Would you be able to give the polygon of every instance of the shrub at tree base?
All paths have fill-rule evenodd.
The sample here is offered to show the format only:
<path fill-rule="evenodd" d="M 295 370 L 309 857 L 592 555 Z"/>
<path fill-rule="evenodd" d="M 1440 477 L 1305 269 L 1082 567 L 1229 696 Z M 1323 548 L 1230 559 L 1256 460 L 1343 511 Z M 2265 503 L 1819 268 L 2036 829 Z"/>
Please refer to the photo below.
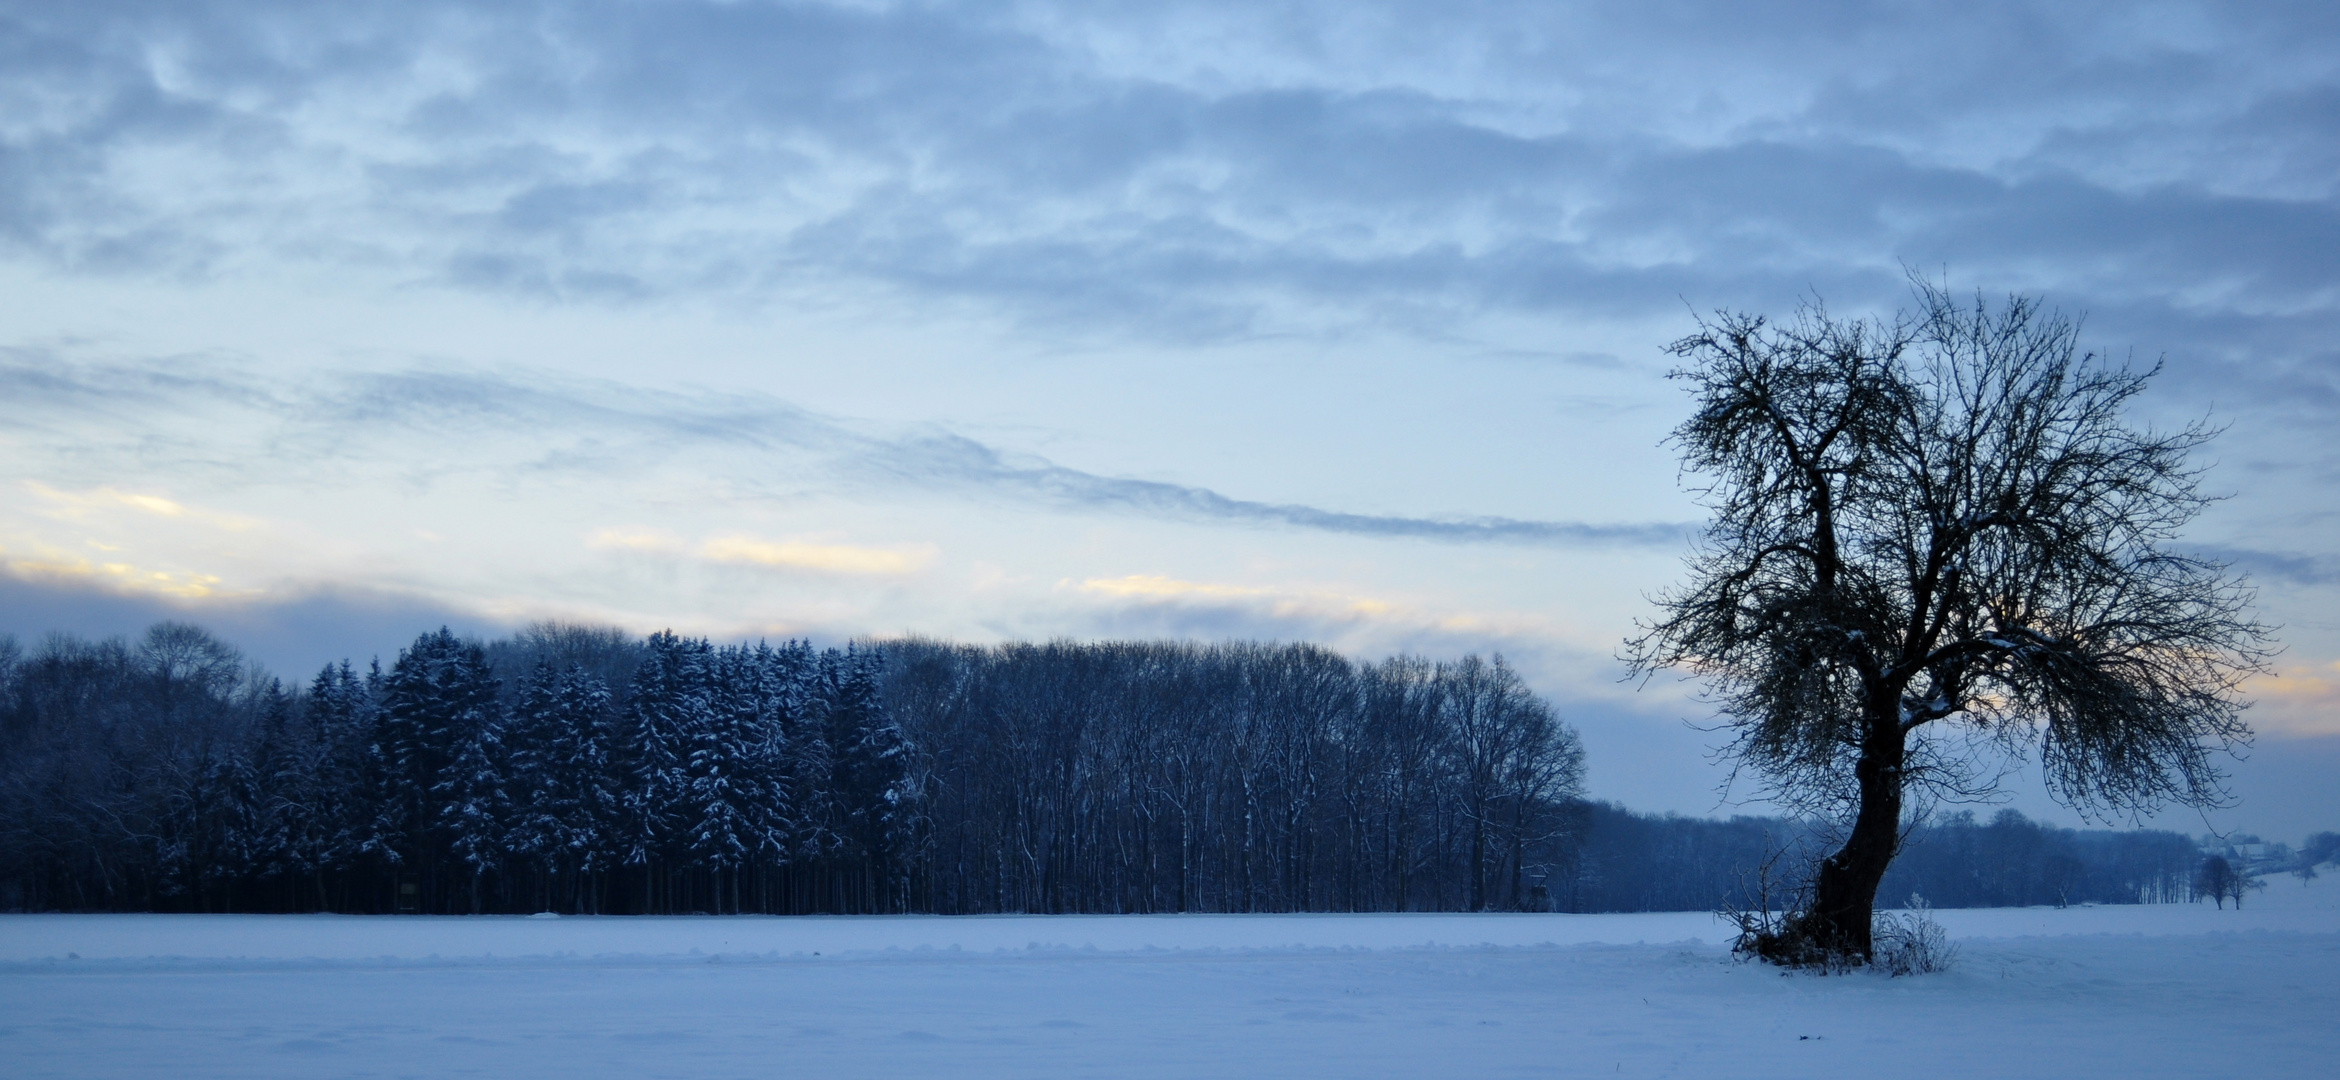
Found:
<path fill-rule="evenodd" d="M 1922 896 L 1914 894 L 1908 898 L 1905 911 L 1899 914 L 1881 913 L 1876 917 L 1872 933 L 1873 947 L 1872 964 L 1894 976 L 1930 974 L 1949 970 L 1956 958 L 1956 948 L 1949 943 L 1946 932 L 1932 917 L 1931 908 Z"/>
<path fill-rule="evenodd" d="M 1932 916 L 1932 908 L 1921 895 L 1911 894 L 1902 913 L 1878 912 L 1871 925 L 1872 950 L 1866 962 L 1869 968 L 1896 977 L 1939 973 L 1951 969 L 1958 955 L 1945 930 Z M 1799 929 L 1807 913 L 1800 908 L 1783 911 L 1726 911 L 1722 914 L 1740 930 L 1732 951 L 1741 958 L 1761 960 L 1781 966 L 1834 974 L 1862 968 L 1861 958 L 1824 948 Z"/>

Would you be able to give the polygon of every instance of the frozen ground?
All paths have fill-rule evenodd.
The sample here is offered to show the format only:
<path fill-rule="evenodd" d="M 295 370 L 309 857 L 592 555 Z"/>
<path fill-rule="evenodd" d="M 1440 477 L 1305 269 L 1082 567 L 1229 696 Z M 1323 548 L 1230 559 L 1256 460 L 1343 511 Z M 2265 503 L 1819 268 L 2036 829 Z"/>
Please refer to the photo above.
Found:
<path fill-rule="evenodd" d="M 2340 1071 L 2340 875 L 2306 885 L 2278 878 L 2241 913 L 2202 905 L 1941 912 L 1962 953 L 1956 971 L 1921 978 L 1787 976 L 1728 960 L 1724 932 L 1706 915 L 1282 916 L 718 919 L 364 918 L 322 916 L 0 916 L 0 1074 L 9 1077 L 621 1077 L 1364 1076 L 2005 1077 L 2328 1077 Z"/>

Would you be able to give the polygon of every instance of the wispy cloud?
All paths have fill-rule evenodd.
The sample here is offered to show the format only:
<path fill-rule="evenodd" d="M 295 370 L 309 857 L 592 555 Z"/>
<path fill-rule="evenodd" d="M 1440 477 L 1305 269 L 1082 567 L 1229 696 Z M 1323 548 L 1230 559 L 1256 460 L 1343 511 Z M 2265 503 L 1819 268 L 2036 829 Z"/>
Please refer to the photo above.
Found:
<path fill-rule="evenodd" d="M 1271 591 L 1264 588 L 1183 581 L 1159 575 L 1130 575 L 1117 578 L 1095 578 L 1082 581 L 1078 586 L 1082 591 L 1118 597 L 1136 597 L 1154 599 L 1176 599 L 1192 597 L 1223 598 L 1253 597 L 1266 595 Z"/>
<path fill-rule="evenodd" d="M 2261 730 L 2286 735 L 2340 736 L 2340 662 L 2287 666 L 2283 670 L 2251 679 L 2244 689 L 2258 707 L 2251 713 L 2253 725 Z"/>
<path fill-rule="evenodd" d="M 1579 546 L 1679 546 L 1693 527 L 1677 523 L 1597 523 L 1514 520 L 1496 517 L 1438 518 L 1359 514 L 1308 506 L 1240 500 L 1203 487 L 1097 475 L 1034 459 L 1014 460 L 998 449 L 960 436 L 944 435 L 906 439 L 878 446 L 857 466 L 923 485 L 1003 490 L 1058 505 L 1183 520 L 1283 527 L 1384 538 Z"/>
<path fill-rule="evenodd" d="M 772 542 L 737 535 L 712 538 L 698 548 L 698 555 L 717 563 L 836 574 L 883 576 L 898 576 L 914 573 L 931 563 L 937 551 L 930 545 L 880 548 L 833 544 L 816 544 L 790 541 Z"/>
<path fill-rule="evenodd" d="M 1260 607 L 1274 617 L 1343 621 L 1384 617 L 1398 611 L 1394 605 L 1381 600 L 1320 590 L 1250 586 L 1180 580 L 1161 575 L 1142 574 L 1108 578 L 1085 579 L 1077 587 L 1081 593 L 1119 600 L 1160 603 L 1195 603 Z"/>
<path fill-rule="evenodd" d="M 796 462 L 791 481 L 876 491 L 907 488 L 1084 512 L 1408 540 L 1566 547 L 1679 547 L 1692 527 L 1681 523 L 1613 523 L 1361 514 L 1307 505 L 1243 500 L 1203 486 L 1099 475 L 944 431 L 900 430 L 816 414 L 760 395 L 650 391 L 540 373 L 519 377 L 474 371 L 408 370 L 329 377 L 261 390 L 224 372 L 139 403 L 144 426 L 123 453 L 144 454 L 156 429 L 182 429 L 172 455 L 197 461 L 245 461 L 256 471 L 298 462 L 300 474 L 313 475 L 335 460 L 383 461 L 410 472 L 573 469 L 603 475 L 646 466 L 698 448 L 727 463 L 729 480 L 759 490 L 772 483 L 761 476 L 780 460 Z M 49 355 L 40 376 L 51 409 L 40 422 L 57 425 L 67 411 L 100 411 L 113 418 L 132 406 L 103 389 L 144 383 L 135 368 L 74 366 Z M 0 381 L 27 362 L 0 358 Z M 621 546 L 635 542 L 609 533 L 595 543 Z M 725 549 L 731 561 L 755 561 L 737 550 Z M 461 449 L 460 455 L 433 451 L 434 445 Z"/>
<path fill-rule="evenodd" d="M 211 599 L 243 591 L 223 589 L 223 579 L 218 575 L 186 570 L 161 570 L 124 561 L 91 558 L 52 550 L 16 551 L 0 548 L 0 570 L 15 577 L 95 588 L 117 593 L 153 595 L 182 599 Z"/>
<path fill-rule="evenodd" d="M 2204 546 L 2197 549 L 2202 556 L 2224 562 L 2247 575 L 2258 584 L 2325 585 L 2340 581 L 2340 556 L 2281 552 L 2226 546 Z"/>
<path fill-rule="evenodd" d="M 155 494 L 105 485 L 63 489 L 30 478 L 16 484 L 21 495 L 0 506 L 0 572 L 113 592 L 190 599 L 214 599 L 251 593 L 249 583 L 230 583 L 216 563 L 220 544 L 246 544 L 265 537 L 268 523 L 247 515 L 214 510 Z"/>
<path fill-rule="evenodd" d="M 625 551 L 659 553 L 679 553 L 685 549 L 685 542 L 670 532 L 658 529 L 610 527 L 597 530 L 586 539 L 588 548 L 603 551 Z"/>
<path fill-rule="evenodd" d="M 1522 662 L 1541 679 L 1565 684 L 1571 700 L 1628 701 L 1635 689 L 1618 681 L 1611 642 L 1539 612 L 1516 610 L 1484 610 L 1365 595 L 1336 588 L 1290 583 L 1239 583 L 1187 580 L 1159 574 L 1137 574 L 1060 582 L 1057 591 L 1081 600 L 1076 620 L 1099 636 L 1303 640 L 1321 642 L 1367 660 L 1399 652 L 1451 657 L 1465 652 L 1500 653 Z"/>
<path fill-rule="evenodd" d="M 45 514 L 65 520 L 86 522 L 96 515 L 126 510 L 142 515 L 196 522 L 227 531 L 241 532 L 259 528 L 262 522 L 248 516 L 190 507 L 162 496 L 120 490 L 110 485 L 75 491 L 60 490 L 36 480 L 25 480 L 21 486 Z"/>

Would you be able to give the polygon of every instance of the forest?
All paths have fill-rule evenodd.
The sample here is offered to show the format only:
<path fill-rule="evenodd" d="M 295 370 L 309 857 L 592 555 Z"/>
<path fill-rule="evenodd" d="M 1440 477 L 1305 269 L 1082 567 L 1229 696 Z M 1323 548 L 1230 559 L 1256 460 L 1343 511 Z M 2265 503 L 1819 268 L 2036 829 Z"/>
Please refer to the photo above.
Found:
<path fill-rule="evenodd" d="M 1583 798 L 1584 754 L 1576 732 L 1500 658 L 1357 660 L 1306 644 L 1128 642 L 971 645 L 912 639 L 817 649 L 805 641 L 746 644 L 549 623 L 484 643 L 433 630 L 384 663 L 327 665 L 304 684 L 285 684 L 200 627 L 162 622 L 135 641 L 51 635 L 29 648 L 0 638 L 0 910 L 677 913 L 1135 913 L 1209 911 L 1695 910 L 1748 902 L 1761 866 L 1824 840 L 1822 826 L 1774 819 L 1653 817 Z M 2199 853 L 2176 833 L 2056 830 L 2004 810 L 1986 824 L 1961 814 L 1913 829 L 1882 896 L 1922 893 L 1938 906 L 2188 900 Z"/>

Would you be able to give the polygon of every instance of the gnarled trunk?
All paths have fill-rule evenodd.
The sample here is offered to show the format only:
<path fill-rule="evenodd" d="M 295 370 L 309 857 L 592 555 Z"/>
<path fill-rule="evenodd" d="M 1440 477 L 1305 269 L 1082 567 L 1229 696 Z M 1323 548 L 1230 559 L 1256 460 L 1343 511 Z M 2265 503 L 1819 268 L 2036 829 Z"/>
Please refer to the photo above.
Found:
<path fill-rule="evenodd" d="M 1903 794 L 1903 768 L 1906 749 L 1896 714 L 1872 705 L 1866 726 L 1869 733 L 1855 767 L 1860 802 L 1852 829 L 1842 848 L 1822 861 L 1815 875 L 1811 906 L 1788 931 L 1794 944 L 1828 958 L 1869 960 L 1872 950 L 1871 929 L 1878 886 L 1898 848 Z"/>

